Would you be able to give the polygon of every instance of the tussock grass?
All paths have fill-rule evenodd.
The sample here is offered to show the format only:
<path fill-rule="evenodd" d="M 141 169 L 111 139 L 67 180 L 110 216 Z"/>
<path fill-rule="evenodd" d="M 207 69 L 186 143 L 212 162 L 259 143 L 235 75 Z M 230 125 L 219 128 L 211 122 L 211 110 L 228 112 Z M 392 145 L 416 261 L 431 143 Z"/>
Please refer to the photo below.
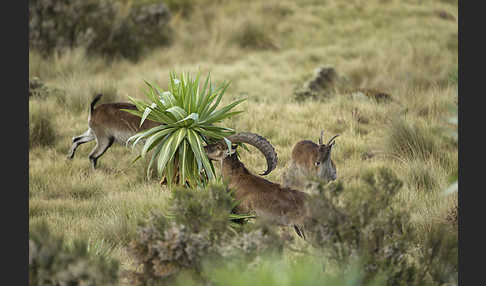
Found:
<path fill-rule="evenodd" d="M 35 104 L 39 102 L 33 101 L 35 102 L 29 102 L 29 148 L 40 146 L 42 147 L 54 145 L 57 136 L 55 128 L 52 123 L 53 119 L 53 115 L 51 114 L 49 109 L 45 107 L 41 104 Z"/>
<path fill-rule="evenodd" d="M 403 160 L 408 159 L 420 159 L 425 161 L 438 156 L 436 143 L 431 132 L 422 125 L 412 125 L 409 123 L 402 120 L 397 120 L 392 123 L 387 140 L 387 148 L 392 155 L 394 155 Z"/>
<path fill-rule="evenodd" d="M 51 57 L 47 59 L 43 57 L 36 51 L 29 51 L 29 77 L 36 76 L 43 80 L 50 80 L 58 78 L 74 76 L 87 73 L 95 73 L 105 68 L 107 64 L 102 57 L 96 56 L 90 56 L 88 57 L 84 48 L 75 48 L 77 49 L 68 50 L 61 54 L 55 54 Z"/>
<path fill-rule="evenodd" d="M 422 191 L 431 191 L 429 192 L 437 191 L 439 187 L 438 177 L 437 174 L 434 174 L 435 169 L 425 162 L 420 160 L 415 160 L 408 164 L 407 167 L 408 172 L 407 177 L 407 181 L 410 185 L 410 188 Z"/>
<path fill-rule="evenodd" d="M 30 188 L 29 197 L 38 197 L 44 199 L 62 199 L 83 200 L 98 199 L 104 195 L 101 188 L 101 184 L 100 180 L 94 180 L 91 177 L 88 183 L 89 173 L 81 171 L 77 172 L 71 169 L 70 179 L 67 180 L 63 177 L 52 175 L 53 174 L 64 171 L 58 166 L 49 165 L 45 166 L 42 171 L 30 175 Z"/>
<path fill-rule="evenodd" d="M 239 28 L 233 35 L 230 41 L 236 43 L 240 47 L 246 49 L 260 49 L 264 50 L 269 49 L 277 49 L 270 35 L 270 30 L 266 29 L 260 24 L 252 22 L 244 22 Z"/>
<path fill-rule="evenodd" d="M 69 76 L 64 78 L 58 85 L 60 89 L 64 90 L 64 94 L 56 98 L 57 102 L 65 108 L 74 112 L 78 113 L 89 110 L 89 105 L 94 97 L 99 93 L 103 94 L 103 102 L 110 102 L 117 101 L 119 98 L 117 94 L 117 88 L 115 82 L 112 80 L 85 78 L 84 81 L 82 76 Z"/>

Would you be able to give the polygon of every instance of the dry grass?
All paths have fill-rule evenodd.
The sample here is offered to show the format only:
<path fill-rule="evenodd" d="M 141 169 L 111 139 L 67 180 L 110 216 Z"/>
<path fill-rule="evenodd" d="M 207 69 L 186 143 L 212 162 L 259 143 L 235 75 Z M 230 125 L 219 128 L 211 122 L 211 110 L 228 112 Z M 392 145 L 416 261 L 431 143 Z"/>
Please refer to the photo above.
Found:
<path fill-rule="evenodd" d="M 55 128 L 53 126 L 53 116 L 50 112 L 49 108 L 45 106 L 35 104 L 34 99 L 33 102 L 29 104 L 29 148 L 34 148 L 39 146 L 43 147 L 52 145 L 55 143 L 57 136 Z"/>
<path fill-rule="evenodd" d="M 188 16 L 177 15 L 171 20 L 176 33 L 173 47 L 154 50 L 136 64 L 121 60 L 107 64 L 100 58 L 88 58 L 80 49 L 45 62 L 34 52 L 29 52 L 29 76 L 38 76 L 49 85 L 63 89 L 64 95 L 36 101 L 36 108 L 49 110 L 49 121 L 55 131 L 55 142 L 29 149 L 29 216 L 31 226 L 46 217 L 54 232 L 64 232 L 67 238 L 81 237 L 89 240 L 91 251 L 121 259 L 123 268 L 134 267 L 123 248 L 135 232 L 137 220 L 142 219 L 151 211 L 165 208 L 168 191 L 155 180 L 145 180 L 146 161 L 130 164 L 135 155 L 122 146 L 113 146 L 99 161 L 99 170 L 92 172 L 87 157 L 95 142 L 80 146 L 72 162 L 65 159 L 72 137 L 83 133 L 87 127 L 88 105 L 95 93 L 101 92 L 108 95 L 103 100 L 127 100 L 127 95 L 142 98 L 143 80 L 155 82 L 165 89 L 170 70 L 207 73 L 216 81 L 230 80 L 231 84 L 223 101 L 248 98 L 238 109 L 246 111 L 225 123 L 236 130 L 255 132 L 267 137 L 275 147 L 279 157 L 278 168 L 267 178 L 281 183 L 281 176 L 289 161 L 293 143 L 303 139 L 317 140 L 321 129 L 325 129 L 325 138 L 339 133 L 333 159 L 337 165 L 339 180 L 350 186 L 356 183 L 364 170 L 385 166 L 392 168 L 404 182 L 397 204 L 409 208 L 418 227 L 427 230 L 434 221 L 446 215 L 454 202 L 440 195 L 440 191 L 448 185 L 450 176 L 457 173 L 457 143 L 447 137 L 447 118 L 453 115 L 448 107 L 457 103 L 457 86 L 450 84 L 450 75 L 457 67 L 457 22 L 440 18 L 435 11 L 441 8 L 457 18 L 457 3 L 449 1 L 262 1 L 206 1 L 186 1 L 197 6 Z M 339 93 L 324 101 L 297 103 L 292 100 L 294 88 L 308 79 L 314 69 L 323 64 L 332 64 L 340 75 L 347 77 L 352 87 L 377 88 L 391 94 L 393 100 L 389 103 L 379 103 Z M 265 159 L 250 147 L 251 152 L 242 151 L 242 161 L 255 173 L 265 169 Z M 234 38 L 248 21 L 256 23 L 249 39 Z M 258 44 L 259 36 L 272 45 L 248 49 L 243 43 L 254 41 Z M 423 150 L 415 157 L 416 150 Z"/>

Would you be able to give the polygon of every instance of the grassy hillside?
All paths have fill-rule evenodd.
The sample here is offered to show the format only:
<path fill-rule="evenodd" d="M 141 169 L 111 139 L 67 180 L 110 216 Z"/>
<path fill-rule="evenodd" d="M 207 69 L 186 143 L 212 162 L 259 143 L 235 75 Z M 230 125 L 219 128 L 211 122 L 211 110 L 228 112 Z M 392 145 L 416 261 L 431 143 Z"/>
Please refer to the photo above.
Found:
<path fill-rule="evenodd" d="M 288 163 L 293 145 L 301 139 L 317 140 L 323 128 L 326 138 L 339 133 L 333 158 L 338 170 L 338 180 L 350 187 L 357 186 L 362 172 L 383 166 L 391 168 L 405 184 L 393 204 L 409 209 L 415 227 L 426 232 L 437 222 L 442 222 L 457 202 L 457 195 L 445 197 L 440 194 L 457 175 L 457 142 L 448 134 L 456 128 L 448 122 L 457 103 L 458 29 L 457 19 L 458 11 L 457 1 L 436 0 L 412 1 L 391 0 L 351 1 L 326 0 L 278 1 L 195 1 L 182 1 L 192 8 L 188 14 L 174 13 L 170 23 L 174 30 L 174 40 L 171 46 L 153 50 L 137 62 L 122 60 L 108 62 L 98 56 L 88 56 L 81 48 L 45 60 L 35 51 L 29 51 L 29 77 L 39 77 L 48 86 L 64 92 L 52 92 L 45 97 L 32 97 L 29 102 L 31 137 L 29 153 L 29 223 L 32 227 L 46 220 L 54 233 L 63 233 L 69 242 L 79 238 L 88 241 L 90 252 L 119 259 L 122 269 L 134 269 L 133 261 L 125 250 L 129 241 L 134 238 L 138 220 L 144 220 L 152 211 L 166 208 L 169 191 L 155 179 L 145 180 L 146 161 L 129 164 L 136 155 L 123 146 L 112 146 L 100 160 L 97 171 L 90 170 L 88 155 L 96 143 L 92 142 L 80 146 L 72 162 L 65 159 L 73 138 L 87 130 L 88 106 L 96 92 L 105 94 L 101 102 L 128 101 L 127 96 L 143 98 L 144 79 L 167 88 L 169 71 L 211 74 L 214 81 L 230 80 L 231 84 L 223 99 L 223 104 L 242 98 L 248 98 L 238 109 L 246 111 L 225 123 L 238 131 L 255 132 L 265 137 L 274 145 L 279 157 L 278 166 L 267 178 L 278 183 Z M 332 65 L 350 88 L 374 88 L 390 94 L 393 101 L 383 104 L 341 91 L 324 100 L 299 102 L 294 101 L 294 91 L 311 78 L 315 69 L 323 65 Z M 242 152 L 242 161 L 254 173 L 265 169 L 265 159 L 257 152 Z"/>

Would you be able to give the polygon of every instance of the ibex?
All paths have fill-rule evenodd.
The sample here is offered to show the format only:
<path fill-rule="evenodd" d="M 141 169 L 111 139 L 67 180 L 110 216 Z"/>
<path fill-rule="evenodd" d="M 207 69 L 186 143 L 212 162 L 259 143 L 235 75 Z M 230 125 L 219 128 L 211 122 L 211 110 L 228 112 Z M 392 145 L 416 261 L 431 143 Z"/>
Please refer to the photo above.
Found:
<path fill-rule="evenodd" d="M 331 158 L 331 151 L 335 143 L 334 139 L 338 137 L 339 135 L 332 137 L 327 144 L 323 144 L 323 135 L 324 131 L 321 131 L 319 140 L 317 144 L 309 140 L 303 140 L 296 143 L 292 151 L 291 163 L 283 175 L 283 186 L 295 188 L 302 190 L 309 186 L 309 182 L 313 180 L 317 182 L 324 183 L 335 180 L 337 177 L 336 165 Z"/>
<path fill-rule="evenodd" d="M 99 105 L 95 110 L 95 105 L 103 95 L 99 93 L 92 101 L 90 105 L 88 124 L 89 126 L 88 130 L 81 135 L 73 137 L 71 149 L 68 154 L 68 158 L 72 159 L 79 145 L 95 140 L 97 144 L 90 154 L 89 159 L 93 169 L 96 168 L 97 161 L 115 141 L 124 145 L 128 138 L 143 130 L 149 129 L 160 125 L 161 124 L 147 119 L 140 127 L 141 118 L 120 109 L 127 109 L 136 110 L 136 106 L 129 103 L 108 103 Z"/>
<path fill-rule="evenodd" d="M 224 181 L 228 182 L 228 187 L 235 190 L 235 197 L 240 203 L 235 211 L 238 213 L 247 213 L 253 210 L 258 217 L 262 217 L 279 225 L 288 225 L 293 226 L 299 236 L 304 237 L 302 226 L 305 218 L 308 213 L 307 206 L 309 195 L 303 192 L 288 188 L 284 188 L 278 184 L 269 181 L 261 177 L 251 174 L 238 157 L 234 145 L 229 151 L 227 144 L 223 141 L 219 141 L 208 145 L 204 147 L 209 159 L 219 161 L 221 165 L 221 173 Z M 227 137 L 233 143 L 246 143 L 255 147 L 265 156 L 267 163 L 267 170 L 262 175 L 267 175 L 277 166 L 277 155 L 273 147 L 266 139 L 259 135 L 251 133 L 239 133 Z"/>

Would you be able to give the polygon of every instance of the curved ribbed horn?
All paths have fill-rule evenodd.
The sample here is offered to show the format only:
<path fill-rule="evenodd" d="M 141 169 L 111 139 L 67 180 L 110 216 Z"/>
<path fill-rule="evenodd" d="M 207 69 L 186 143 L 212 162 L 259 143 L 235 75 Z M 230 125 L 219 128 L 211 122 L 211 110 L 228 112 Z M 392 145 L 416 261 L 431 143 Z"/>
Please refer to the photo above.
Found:
<path fill-rule="evenodd" d="M 267 139 L 257 134 L 245 132 L 241 132 L 227 137 L 227 139 L 235 143 L 238 142 L 247 143 L 255 147 L 265 156 L 267 163 L 267 170 L 263 173 L 259 175 L 268 175 L 271 171 L 275 169 L 278 160 L 277 155 L 274 148 Z"/>
<path fill-rule="evenodd" d="M 321 142 L 323 142 L 323 138 L 324 130 L 321 130 L 319 141 L 319 145 L 320 145 L 324 144 Z"/>
<path fill-rule="evenodd" d="M 341 135 L 338 134 L 336 135 L 330 139 L 328 143 L 326 144 L 328 145 L 336 138 Z"/>

